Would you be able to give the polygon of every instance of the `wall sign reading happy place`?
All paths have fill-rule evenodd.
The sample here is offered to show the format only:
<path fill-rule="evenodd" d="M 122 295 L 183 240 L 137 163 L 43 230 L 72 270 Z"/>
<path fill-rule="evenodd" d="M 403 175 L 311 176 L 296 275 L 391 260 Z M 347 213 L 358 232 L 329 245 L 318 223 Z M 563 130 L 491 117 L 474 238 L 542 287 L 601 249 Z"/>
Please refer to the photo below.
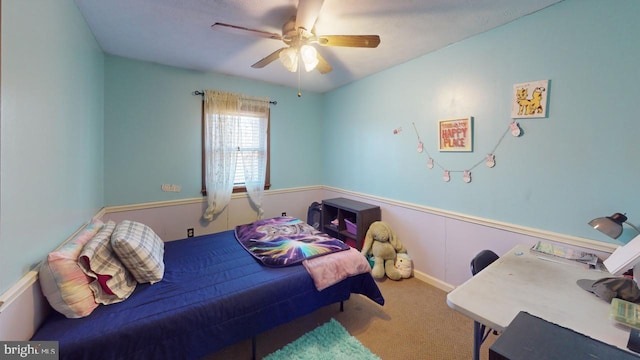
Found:
<path fill-rule="evenodd" d="M 467 118 L 440 120 L 438 132 L 439 134 L 438 148 L 441 152 L 445 151 L 462 152 L 473 152 L 473 117 L 467 117 Z"/>

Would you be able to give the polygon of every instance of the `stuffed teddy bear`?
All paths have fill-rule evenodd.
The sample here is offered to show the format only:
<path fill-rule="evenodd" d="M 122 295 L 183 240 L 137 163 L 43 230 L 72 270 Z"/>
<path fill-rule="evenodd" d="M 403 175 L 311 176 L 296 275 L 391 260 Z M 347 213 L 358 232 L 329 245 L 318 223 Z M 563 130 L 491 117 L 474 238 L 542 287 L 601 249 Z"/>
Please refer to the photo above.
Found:
<path fill-rule="evenodd" d="M 366 258 L 369 253 L 373 255 L 374 259 L 374 264 L 371 272 L 373 277 L 379 279 L 386 276 L 393 280 L 400 280 L 402 276 L 401 272 L 395 267 L 396 253 L 407 253 L 406 249 L 397 237 L 395 233 L 388 224 L 382 221 L 375 221 L 369 228 L 365 236 L 363 247 L 361 252 Z"/>
<path fill-rule="evenodd" d="M 398 253 L 396 258 L 395 267 L 400 273 L 402 277 L 403 278 L 407 278 L 411 277 L 412 271 L 412 261 L 410 257 L 405 253 Z"/>

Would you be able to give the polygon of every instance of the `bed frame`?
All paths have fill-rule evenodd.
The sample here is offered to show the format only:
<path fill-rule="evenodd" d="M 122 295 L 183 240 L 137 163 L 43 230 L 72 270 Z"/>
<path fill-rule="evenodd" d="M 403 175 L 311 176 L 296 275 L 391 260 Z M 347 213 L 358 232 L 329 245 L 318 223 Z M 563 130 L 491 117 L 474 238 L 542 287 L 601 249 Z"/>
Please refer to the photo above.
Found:
<path fill-rule="evenodd" d="M 255 336 L 327 305 L 347 300 L 352 293 L 363 294 L 382 306 L 385 300 L 370 273 L 350 277 L 322 291 L 317 290 L 312 279 L 302 265 L 277 268 L 263 266 L 240 245 L 232 230 L 224 232 L 165 243 L 165 273 L 162 281 L 152 285 L 140 284 L 128 299 L 120 303 L 99 307 L 88 317 L 77 319 L 69 319 L 52 310 L 30 340 L 59 340 L 60 359 L 117 359 L 140 358 L 197 359 L 240 341 L 251 338 L 255 357 Z"/>

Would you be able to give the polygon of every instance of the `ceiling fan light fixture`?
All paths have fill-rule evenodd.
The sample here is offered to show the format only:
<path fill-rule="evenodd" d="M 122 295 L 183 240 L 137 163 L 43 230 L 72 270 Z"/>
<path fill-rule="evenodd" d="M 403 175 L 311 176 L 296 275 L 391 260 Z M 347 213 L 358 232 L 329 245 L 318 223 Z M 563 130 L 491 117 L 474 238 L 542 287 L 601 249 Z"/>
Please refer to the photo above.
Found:
<path fill-rule="evenodd" d="M 298 68 L 298 52 L 294 48 L 290 47 L 285 49 L 280 52 L 279 57 L 281 61 L 285 68 L 291 72 L 296 72 Z"/>
<path fill-rule="evenodd" d="M 318 21 L 318 16 L 324 0 L 296 0 L 298 4 L 295 14 L 282 26 L 281 34 L 244 27 L 236 25 L 216 22 L 210 27 L 237 33 L 244 33 L 259 37 L 282 41 L 285 45 L 250 66 L 254 68 L 263 68 L 279 58 L 285 68 L 291 72 L 301 73 L 303 65 L 307 73 L 315 69 L 321 74 L 326 74 L 332 71 L 332 67 L 322 55 L 311 44 L 326 47 L 375 48 L 381 43 L 379 35 L 317 35 L 314 24 Z"/>
<path fill-rule="evenodd" d="M 313 46 L 307 45 L 303 45 L 300 49 L 300 55 L 305 66 L 305 71 L 309 72 L 315 69 L 319 62 L 317 55 L 317 50 Z"/>

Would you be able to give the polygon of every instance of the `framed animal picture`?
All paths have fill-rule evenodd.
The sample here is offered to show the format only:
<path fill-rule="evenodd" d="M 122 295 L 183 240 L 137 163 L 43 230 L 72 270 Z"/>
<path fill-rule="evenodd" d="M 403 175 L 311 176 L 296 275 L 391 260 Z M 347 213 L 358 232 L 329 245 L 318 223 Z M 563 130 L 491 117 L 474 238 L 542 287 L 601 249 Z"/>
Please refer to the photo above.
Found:
<path fill-rule="evenodd" d="M 511 118 L 543 118 L 547 117 L 548 99 L 548 92 L 549 80 L 542 80 L 538 81 L 524 83 L 515 84 L 513 88 L 513 97 Z"/>

